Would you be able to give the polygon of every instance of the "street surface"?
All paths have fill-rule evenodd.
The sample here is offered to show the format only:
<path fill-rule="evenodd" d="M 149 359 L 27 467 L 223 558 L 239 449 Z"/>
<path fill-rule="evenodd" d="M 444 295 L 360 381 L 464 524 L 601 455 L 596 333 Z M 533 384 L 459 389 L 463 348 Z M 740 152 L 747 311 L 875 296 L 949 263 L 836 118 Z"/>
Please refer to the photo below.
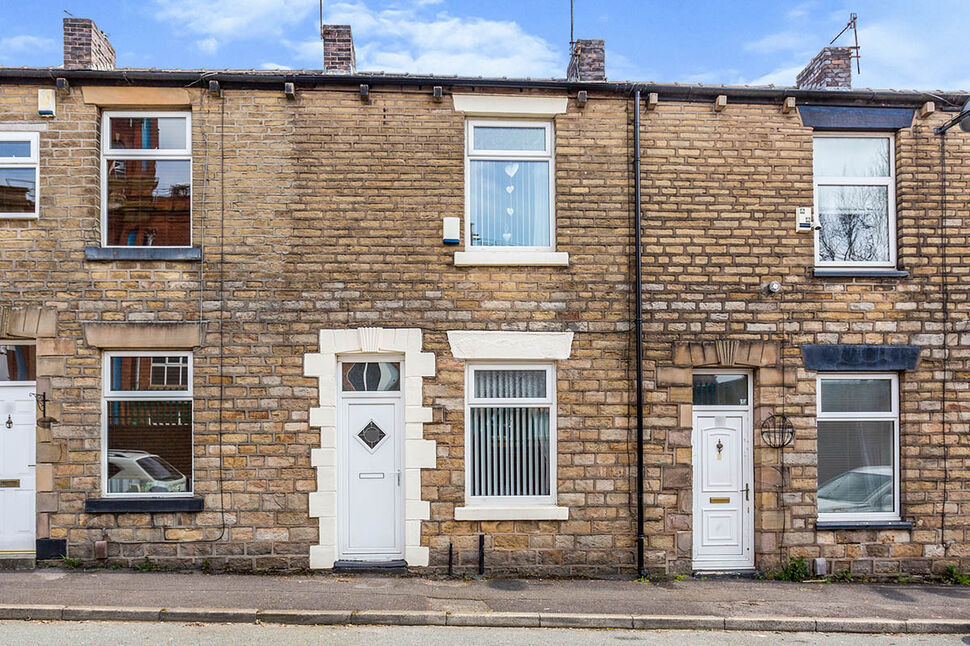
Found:
<path fill-rule="evenodd" d="M 679 646 L 773 646 L 777 644 L 797 644 L 801 646 L 855 646 L 970 645 L 970 637 L 958 635 L 860 635 L 805 633 L 655 631 L 497 628 L 344 626 L 300 626 L 265 624 L 204 624 L 93 622 L 46 622 L 0 621 L 0 646 L 42 645 L 101 646 L 105 644 L 158 646 L 169 645 L 241 646 L 250 644 L 342 646 L 356 644 L 380 644 L 433 646 L 462 645 L 514 646 L 523 645 L 589 646 L 595 644 L 622 646 L 633 644 L 647 646 L 675 644 Z"/>

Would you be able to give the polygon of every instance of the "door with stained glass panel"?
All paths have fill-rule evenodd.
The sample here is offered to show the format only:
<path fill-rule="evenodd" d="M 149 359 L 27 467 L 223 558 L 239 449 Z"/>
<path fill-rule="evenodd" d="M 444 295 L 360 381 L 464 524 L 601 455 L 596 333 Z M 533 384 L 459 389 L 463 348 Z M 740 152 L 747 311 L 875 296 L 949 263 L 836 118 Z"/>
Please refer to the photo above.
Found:
<path fill-rule="evenodd" d="M 404 555 L 403 462 L 404 430 L 401 361 L 378 357 L 359 357 L 340 362 L 337 430 L 338 472 L 338 550 L 340 559 L 350 561 L 389 561 L 402 559 Z"/>

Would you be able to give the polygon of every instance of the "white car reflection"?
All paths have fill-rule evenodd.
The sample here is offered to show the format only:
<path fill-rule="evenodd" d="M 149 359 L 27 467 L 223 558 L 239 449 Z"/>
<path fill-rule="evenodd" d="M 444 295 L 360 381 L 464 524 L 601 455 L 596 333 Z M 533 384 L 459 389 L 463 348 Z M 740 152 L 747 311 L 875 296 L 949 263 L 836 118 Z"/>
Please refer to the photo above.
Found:
<path fill-rule="evenodd" d="M 186 492 L 187 477 L 161 457 L 144 451 L 128 450 L 108 450 L 108 493 L 151 493 Z"/>
<path fill-rule="evenodd" d="M 893 466 L 870 466 L 856 468 L 841 474 L 825 482 L 818 490 L 818 513 L 839 513 L 854 512 L 858 513 L 889 512 L 893 511 Z"/>

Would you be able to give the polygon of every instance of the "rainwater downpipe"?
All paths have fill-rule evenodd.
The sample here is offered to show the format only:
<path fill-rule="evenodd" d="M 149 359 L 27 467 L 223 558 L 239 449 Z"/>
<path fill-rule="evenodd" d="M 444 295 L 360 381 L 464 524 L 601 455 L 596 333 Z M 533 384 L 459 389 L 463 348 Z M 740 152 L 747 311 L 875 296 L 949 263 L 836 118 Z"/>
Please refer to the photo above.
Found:
<path fill-rule="evenodd" d="M 636 471 L 637 521 L 637 531 L 636 552 L 638 575 L 642 578 L 646 576 L 644 563 L 644 458 L 643 391 L 643 365 L 642 330 L 643 322 L 642 299 L 642 223 L 641 200 L 641 146 L 640 139 L 641 133 L 640 122 L 641 94 L 638 88 L 634 96 L 635 101 L 634 118 L 634 173 L 635 195 L 635 341 L 636 379 L 636 419 L 637 429 L 636 433 L 637 467 Z"/>

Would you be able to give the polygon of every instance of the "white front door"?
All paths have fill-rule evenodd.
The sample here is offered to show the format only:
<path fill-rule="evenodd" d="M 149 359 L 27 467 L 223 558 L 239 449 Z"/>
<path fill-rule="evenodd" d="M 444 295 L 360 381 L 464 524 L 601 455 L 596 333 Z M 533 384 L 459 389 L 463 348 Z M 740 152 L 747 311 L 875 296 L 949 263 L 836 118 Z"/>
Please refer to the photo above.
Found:
<path fill-rule="evenodd" d="M 699 386 L 695 376 L 695 402 L 698 402 L 698 389 L 703 390 L 700 399 L 714 405 L 694 405 L 692 444 L 693 468 L 693 569 L 698 570 L 736 570 L 754 568 L 753 539 L 753 463 L 749 376 L 729 373 L 707 373 Z M 722 392 L 712 395 L 712 388 L 721 388 Z M 720 378 L 720 383 L 713 383 L 715 378 Z"/>
<path fill-rule="evenodd" d="M 35 461 L 36 411 L 35 399 L 30 395 L 36 390 L 34 384 L 0 385 L 0 554 L 34 553 L 35 549 Z"/>
<path fill-rule="evenodd" d="M 355 561 L 387 561 L 404 559 L 403 461 L 404 433 L 403 404 L 399 382 L 400 362 L 358 362 L 351 364 L 345 363 L 341 366 L 344 376 L 351 370 L 378 375 L 371 383 L 358 382 L 367 390 L 347 391 L 348 380 L 344 377 L 340 394 L 338 416 L 338 452 L 340 464 L 338 490 L 338 551 L 340 559 Z M 362 364 L 364 369 L 353 368 Z"/>

